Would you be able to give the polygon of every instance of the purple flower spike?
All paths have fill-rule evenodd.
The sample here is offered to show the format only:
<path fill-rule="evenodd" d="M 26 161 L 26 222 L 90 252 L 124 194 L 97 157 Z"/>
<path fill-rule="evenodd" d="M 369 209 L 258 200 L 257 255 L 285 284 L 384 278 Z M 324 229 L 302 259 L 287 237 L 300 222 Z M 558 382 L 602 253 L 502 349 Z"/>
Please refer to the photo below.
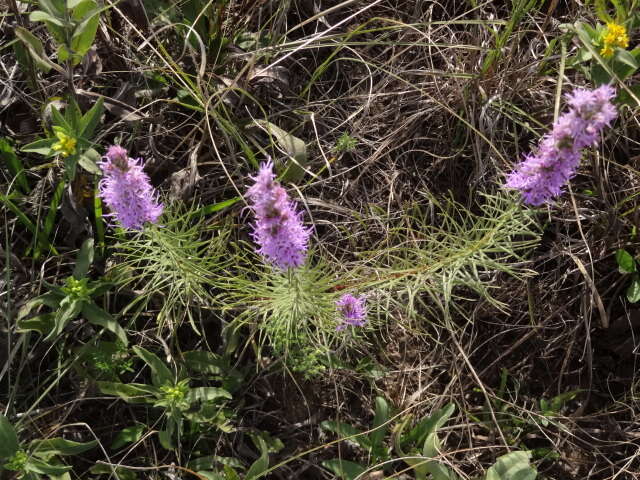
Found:
<path fill-rule="evenodd" d="M 561 115 L 555 123 L 552 131 L 544 135 L 535 154 L 529 154 L 525 158 L 507 178 L 506 187 L 520 190 L 526 203 L 537 206 L 549 201 L 553 197 L 561 194 L 564 186 L 575 174 L 581 158 L 581 152 L 583 148 L 597 145 L 602 130 L 610 125 L 617 115 L 616 108 L 611 102 L 615 95 L 615 90 L 610 85 L 604 85 L 593 90 L 577 89 L 566 96 L 570 109 Z"/>
<path fill-rule="evenodd" d="M 350 294 L 344 294 L 336 301 L 336 305 L 342 317 L 342 323 L 335 329 L 339 331 L 344 329 L 348 326 L 362 327 L 366 323 L 365 296 L 356 297 Z"/>
<path fill-rule="evenodd" d="M 147 175 L 143 170 L 142 160 L 128 157 L 126 149 L 117 145 L 109 147 L 103 160 L 99 165 L 105 175 L 99 184 L 100 196 L 111 211 L 109 215 L 117 219 L 125 229 L 141 230 L 145 222 L 156 223 L 163 211 L 163 205 L 158 202 L 156 194 Z"/>
<path fill-rule="evenodd" d="M 252 236 L 259 247 L 257 251 L 269 262 L 284 270 L 301 266 L 305 263 L 310 233 L 310 229 L 303 226 L 301 212 L 296 211 L 296 205 L 289 197 L 285 189 L 276 181 L 273 171 L 273 164 L 270 160 L 261 165 L 258 174 L 254 177 L 250 177 L 256 182 L 246 191 L 256 218 Z"/>

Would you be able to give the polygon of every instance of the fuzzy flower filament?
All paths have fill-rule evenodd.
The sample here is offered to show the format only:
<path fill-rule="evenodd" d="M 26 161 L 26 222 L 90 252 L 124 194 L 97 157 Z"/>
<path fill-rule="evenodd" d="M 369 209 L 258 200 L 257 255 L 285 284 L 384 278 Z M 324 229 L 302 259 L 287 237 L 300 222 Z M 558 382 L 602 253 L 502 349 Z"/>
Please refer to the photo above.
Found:
<path fill-rule="evenodd" d="M 257 175 L 251 178 L 256 182 L 246 192 L 256 219 L 252 236 L 259 247 L 257 251 L 269 262 L 283 270 L 299 267 L 305 263 L 310 233 L 310 229 L 305 227 L 302 222 L 302 214 L 296 210 L 296 205 L 289 197 L 285 189 L 276 181 L 272 161 L 262 164 Z"/>
<path fill-rule="evenodd" d="M 336 302 L 336 306 L 341 316 L 342 323 L 335 328 L 339 331 L 344 329 L 348 326 L 361 327 L 365 325 L 366 321 L 365 296 L 361 296 L 357 297 L 351 294 L 343 294 Z"/>
<path fill-rule="evenodd" d="M 543 136 L 535 153 L 528 154 L 525 158 L 507 178 L 506 186 L 520 191 L 526 204 L 538 206 L 561 194 L 564 186 L 574 175 L 580 161 L 583 148 L 597 145 L 602 130 L 610 125 L 617 115 L 616 109 L 611 102 L 615 95 L 615 91 L 610 85 L 604 85 L 593 90 L 577 89 L 566 96 L 569 110 L 561 115 L 554 124 L 552 131 Z"/>
<path fill-rule="evenodd" d="M 125 229 L 141 230 L 145 222 L 156 223 L 163 211 L 163 205 L 157 201 L 157 196 L 148 176 L 143 170 L 142 160 L 128 157 L 127 151 L 120 146 L 114 145 L 109 148 L 100 165 L 104 175 L 99 185 L 100 196 L 111 211 L 110 215 L 118 220 Z"/>

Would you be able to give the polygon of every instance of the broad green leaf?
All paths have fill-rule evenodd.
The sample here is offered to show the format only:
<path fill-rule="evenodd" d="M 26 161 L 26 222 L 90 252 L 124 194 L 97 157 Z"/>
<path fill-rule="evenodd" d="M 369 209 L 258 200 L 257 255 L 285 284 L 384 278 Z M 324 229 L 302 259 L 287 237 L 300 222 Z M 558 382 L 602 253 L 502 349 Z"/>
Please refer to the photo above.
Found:
<path fill-rule="evenodd" d="M 62 20 L 44 11 L 38 10 L 31 12 L 29 16 L 29 20 L 33 22 L 44 21 L 49 22 L 53 24 L 64 28 L 65 24 Z"/>
<path fill-rule="evenodd" d="M 344 480 L 354 480 L 363 474 L 367 469 L 361 465 L 350 461 L 338 459 L 330 459 L 322 462 L 322 465 L 338 477 Z"/>
<path fill-rule="evenodd" d="M 128 345 L 128 341 L 126 333 L 113 316 L 92 302 L 83 302 L 82 313 L 88 322 L 102 327 L 116 335 L 116 336 L 125 346 Z"/>
<path fill-rule="evenodd" d="M 166 365 L 162 362 L 158 356 L 139 346 L 134 346 L 133 349 L 136 354 L 152 369 L 152 381 L 154 385 L 158 387 L 169 384 L 173 385 L 175 381 L 175 377 Z"/>
<path fill-rule="evenodd" d="M 515 451 L 499 457 L 494 465 L 487 470 L 486 480 L 535 480 L 537 476 L 537 472 L 530 464 L 531 453 L 527 451 Z"/>
<path fill-rule="evenodd" d="M 300 181 L 303 177 L 305 173 L 305 169 L 308 164 L 308 156 L 305 142 L 299 138 L 287 132 L 270 122 L 263 120 L 257 120 L 256 122 L 267 130 L 267 132 L 275 137 L 277 142 L 289 157 L 289 162 L 282 176 L 282 181 L 295 183 Z"/>
<path fill-rule="evenodd" d="M 86 171 L 92 174 L 97 175 L 102 175 L 102 171 L 97 163 L 100 159 L 98 152 L 91 148 L 79 155 L 78 160 L 78 164 Z"/>
<path fill-rule="evenodd" d="M 250 467 L 246 473 L 245 480 L 254 480 L 261 477 L 264 472 L 269 468 L 269 461 L 268 448 L 266 442 L 261 437 L 257 437 L 257 441 L 259 444 L 260 456 Z"/>
<path fill-rule="evenodd" d="M 53 292 L 49 292 L 39 296 L 32 299 L 28 301 L 19 309 L 17 318 L 19 320 L 29 315 L 34 308 L 43 305 L 47 306 L 52 309 L 56 309 L 59 308 L 60 302 L 64 297 Z"/>
<path fill-rule="evenodd" d="M 430 416 L 423 419 L 417 424 L 403 440 L 403 443 L 410 444 L 422 445 L 428 436 L 442 426 L 449 418 L 455 410 L 455 404 L 451 403 L 435 412 Z"/>
<path fill-rule="evenodd" d="M 188 369 L 204 374 L 211 375 L 219 375 L 223 373 L 225 368 L 227 365 L 225 361 L 217 355 L 211 352 L 198 350 L 200 351 L 188 351 L 183 353 L 183 357 L 185 365 Z"/>
<path fill-rule="evenodd" d="M 0 138 L 0 158 L 14 177 L 16 185 L 21 189 L 22 193 L 26 194 L 30 192 L 30 188 L 25 175 L 25 170 L 21 161 L 16 154 L 14 149 L 7 139 L 3 138 Z"/>
<path fill-rule="evenodd" d="M 225 465 L 224 468 L 225 480 L 240 480 L 240 477 L 232 467 Z"/>
<path fill-rule="evenodd" d="M 109 475 L 109 477 L 113 479 L 124 480 L 138 480 L 138 477 L 135 471 L 129 470 L 125 468 L 119 467 L 113 467 L 110 465 L 98 464 L 94 464 L 89 470 L 91 474 L 96 475 Z"/>
<path fill-rule="evenodd" d="M 31 152 L 40 154 L 45 156 L 50 154 L 52 145 L 56 143 L 58 139 L 52 138 L 48 138 L 44 139 L 40 139 L 26 145 L 21 148 L 21 151 L 26 152 Z"/>
<path fill-rule="evenodd" d="M 626 291 L 626 295 L 627 299 L 630 303 L 635 303 L 640 301 L 640 278 L 636 275 L 635 275 L 628 287 Z"/>
<path fill-rule="evenodd" d="M 98 444 L 96 440 L 84 443 L 76 442 L 60 438 L 49 438 L 51 439 L 37 440 L 32 441 L 30 445 L 30 451 L 39 456 L 62 455 L 77 455 L 93 448 Z"/>
<path fill-rule="evenodd" d="M 55 326 L 55 313 L 46 313 L 34 316 L 27 319 L 21 319 L 17 321 L 17 332 L 22 333 L 29 331 L 36 331 L 45 336 L 49 334 Z"/>
<path fill-rule="evenodd" d="M 216 400 L 222 398 L 230 399 L 232 398 L 231 394 L 227 391 L 221 388 L 215 387 L 197 387 L 189 390 L 187 397 L 190 404 L 197 401 L 204 402 L 208 402 Z"/>
<path fill-rule="evenodd" d="M 639 66 L 637 59 L 628 51 L 620 48 L 616 50 L 615 57 L 616 61 L 623 63 L 633 68 L 633 69 L 637 69 L 640 65 Z"/>
<path fill-rule="evenodd" d="M 118 382 L 97 381 L 97 385 L 99 389 L 103 394 L 117 396 L 129 403 L 155 403 L 156 397 L 161 393 L 155 388 L 147 385 L 130 383 L 131 384 L 125 384 Z"/>
<path fill-rule="evenodd" d="M 71 10 L 77 7 L 81 4 L 85 2 L 87 2 L 93 4 L 92 8 L 96 7 L 95 6 L 95 2 L 92 0 L 67 0 L 66 5 L 67 9 Z"/>
<path fill-rule="evenodd" d="M 623 249 L 618 249 L 616 253 L 616 259 L 619 269 L 620 273 L 634 273 L 636 270 L 636 263 L 633 257 L 630 253 Z"/>
<path fill-rule="evenodd" d="M 26 29 L 17 25 L 14 31 L 16 36 L 20 39 L 28 50 L 38 67 L 39 68 L 46 73 L 50 71 L 52 67 L 63 74 L 65 70 L 55 64 L 46 56 L 42 42 L 34 35 Z"/>
<path fill-rule="evenodd" d="M 84 115 L 81 120 L 80 125 L 80 136 L 88 140 L 91 138 L 103 112 L 103 104 L 104 100 L 101 96 L 96 102 Z"/>
<path fill-rule="evenodd" d="M 80 280 L 86 277 L 90 266 L 93 262 L 94 258 L 94 242 L 93 238 L 87 238 L 83 243 L 78 253 L 76 260 L 76 264 L 73 273 L 73 275 L 76 280 Z"/>
<path fill-rule="evenodd" d="M 331 431 L 342 437 L 349 437 L 348 439 L 355 442 L 367 451 L 371 448 L 371 443 L 368 437 L 359 430 L 346 423 L 337 421 L 323 421 L 320 425 L 323 429 Z"/>
<path fill-rule="evenodd" d="M 0 459 L 7 459 L 13 456 L 19 450 L 19 445 L 17 435 L 15 429 L 9 421 L 4 415 L 0 414 Z"/>
<path fill-rule="evenodd" d="M 373 428 L 375 429 L 369 436 L 373 449 L 383 444 L 384 439 L 388 430 L 388 425 L 382 426 L 384 424 L 389 420 L 390 410 L 387 401 L 382 397 L 376 397 L 375 402 L 375 414 L 373 422 Z"/>
<path fill-rule="evenodd" d="M 120 448 L 128 444 L 137 442 L 142 436 L 147 427 L 143 424 L 138 424 L 133 426 L 127 427 L 121 430 L 117 435 L 114 441 L 110 447 L 115 450 Z"/>
<path fill-rule="evenodd" d="M 100 12 L 106 9 L 96 9 L 94 8 L 85 15 L 83 20 L 76 26 L 72 36 L 71 46 L 74 51 L 78 53 L 80 57 L 84 56 L 91 46 L 93 44 L 99 23 L 100 16 Z"/>
<path fill-rule="evenodd" d="M 60 307 L 55 313 L 54 322 L 54 328 L 46 338 L 46 340 L 50 340 L 61 334 L 68 323 L 75 318 L 81 311 L 84 302 L 80 299 L 72 299 L 66 298 L 61 302 Z"/>
<path fill-rule="evenodd" d="M 431 432 L 427 437 L 425 441 L 422 453 L 425 457 L 429 458 L 433 458 L 438 456 L 441 448 L 440 442 L 436 432 Z"/>
<path fill-rule="evenodd" d="M 442 464 L 436 461 L 432 461 L 425 464 L 425 469 L 431 476 L 432 480 L 458 480 L 458 476 L 452 471 L 446 467 Z"/>
<path fill-rule="evenodd" d="M 160 443 L 162 447 L 168 450 L 172 450 L 176 447 L 175 446 L 173 442 L 171 432 L 164 430 L 158 432 L 158 438 Z"/>
<path fill-rule="evenodd" d="M 72 468 L 71 466 L 61 465 L 53 465 L 35 457 L 30 457 L 27 461 L 25 466 L 25 470 L 33 472 L 40 474 L 49 475 L 61 475 L 71 470 Z"/>

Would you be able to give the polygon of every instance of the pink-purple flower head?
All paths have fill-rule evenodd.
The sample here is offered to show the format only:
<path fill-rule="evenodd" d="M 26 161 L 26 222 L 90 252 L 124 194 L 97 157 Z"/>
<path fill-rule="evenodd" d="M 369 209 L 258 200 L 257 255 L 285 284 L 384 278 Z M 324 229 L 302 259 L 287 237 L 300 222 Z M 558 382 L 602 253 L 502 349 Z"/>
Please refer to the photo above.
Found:
<path fill-rule="evenodd" d="M 365 325 L 366 319 L 365 296 L 359 296 L 357 297 L 351 294 L 344 294 L 336 301 L 336 305 L 341 317 L 341 322 L 335 329 L 339 331 L 344 329 L 348 326 L 361 327 Z"/>
<path fill-rule="evenodd" d="M 580 161 L 582 149 L 597 145 L 602 130 L 610 125 L 617 115 L 616 109 L 612 102 L 616 92 L 610 85 L 604 85 L 593 90 L 577 89 L 566 95 L 569 110 L 561 115 L 554 124 L 552 131 L 543 136 L 535 153 L 526 155 L 525 158 L 507 178 L 506 187 L 520 190 L 525 202 L 532 205 L 540 205 L 561 194 L 566 183 L 574 176 Z"/>
<path fill-rule="evenodd" d="M 302 222 L 302 213 L 297 211 L 295 203 L 290 199 L 285 189 L 275 180 L 276 176 L 273 171 L 273 163 L 269 160 L 261 165 L 258 173 L 255 177 L 251 177 L 255 182 L 246 192 L 256 219 L 252 236 L 259 247 L 257 251 L 269 262 L 281 269 L 295 268 L 303 265 L 306 259 L 310 229 L 305 227 Z"/>
<path fill-rule="evenodd" d="M 156 223 L 163 211 L 163 205 L 158 202 L 156 192 L 150 183 L 150 179 L 144 171 L 141 159 L 134 159 L 129 157 L 126 149 L 118 145 L 112 145 L 108 150 L 99 165 L 105 175 L 99 183 L 100 196 L 111 211 L 110 216 L 116 218 L 125 229 L 141 230 L 145 222 Z"/>

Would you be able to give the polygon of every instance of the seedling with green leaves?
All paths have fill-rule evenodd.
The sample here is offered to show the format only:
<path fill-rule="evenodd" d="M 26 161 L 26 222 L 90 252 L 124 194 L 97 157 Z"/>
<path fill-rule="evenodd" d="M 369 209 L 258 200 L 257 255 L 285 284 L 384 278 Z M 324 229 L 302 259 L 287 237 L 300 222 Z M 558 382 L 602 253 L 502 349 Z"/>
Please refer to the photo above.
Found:
<path fill-rule="evenodd" d="M 227 360 L 205 351 L 193 351 L 183 353 L 184 363 L 174 371 L 155 354 L 139 346 L 134 346 L 133 351 L 151 370 L 151 385 L 139 383 L 127 383 L 107 381 L 98 381 L 98 387 L 102 393 L 116 396 L 129 403 L 150 405 L 163 410 L 164 426 L 159 432 L 159 439 L 162 446 L 167 449 L 173 449 L 180 445 L 184 435 L 184 420 L 190 421 L 192 430 L 205 426 L 214 427 L 223 432 L 233 431 L 228 418 L 233 414 L 224 407 L 232 397 L 231 393 L 239 387 L 242 376 L 238 371 L 230 367 Z M 207 386 L 191 387 L 193 378 L 187 375 L 188 370 L 205 377 L 206 381 L 214 381 L 222 385 L 218 387 Z M 127 438 L 138 439 L 127 430 Z"/>
<path fill-rule="evenodd" d="M 71 83 L 72 67 L 79 64 L 92 45 L 95 38 L 101 12 L 111 7 L 99 7 L 95 0 L 38 0 L 40 10 L 36 10 L 30 13 L 29 18 L 32 22 L 43 22 L 57 44 L 56 52 L 58 61 L 66 63 L 67 69 L 52 61 L 46 54 L 43 44 L 40 39 L 24 27 L 16 27 L 15 33 L 39 68 L 46 73 L 53 69 L 68 76 Z"/>
<path fill-rule="evenodd" d="M 64 285 L 60 286 L 47 284 L 49 291 L 27 302 L 18 313 L 17 325 L 19 331 L 36 331 L 46 336 L 46 340 L 53 340 L 63 333 L 68 324 L 80 315 L 88 322 L 112 332 L 122 344 L 127 345 L 127 334 L 112 315 L 96 304 L 94 298 L 102 296 L 112 285 L 101 280 L 93 281 L 88 278 L 88 273 L 94 257 L 94 244 L 93 239 L 87 239 L 83 244 L 78 254 L 73 274 L 66 279 Z M 31 316 L 31 312 L 37 307 L 42 306 L 49 307 L 52 311 Z"/>
<path fill-rule="evenodd" d="M 58 457 L 77 455 L 93 448 L 97 445 L 97 441 L 82 443 L 67 440 L 60 438 L 37 439 L 27 443 L 20 442 L 15 428 L 4 415 L 0 415 L 0 472 L 14 472 L 15 478 L 20 478 L 24 480 L 36 480 L 42 478 L 57 479 L 69 472 L 72 467 L 64 464 Z"/>
<path fill-rule="evenodd" d="M 63 115 L 54 104 L 50 104 L 52 127 L 47 138 L 37 140 L 23 147 L 21 151 L 37 153 L 48 158 L 61 156 L 64 162 L 66 178 L 69 181 L 74 179 L 78 165 L 91 174 L 103 174 L 97 164 L 100 159 L 100 155 L 93 147 L 92 138 L 103 111 L 103 101 L 101 97 L 86 114 L 82 114 L 76 102 L 72 99 L 65 108 Z"/>

